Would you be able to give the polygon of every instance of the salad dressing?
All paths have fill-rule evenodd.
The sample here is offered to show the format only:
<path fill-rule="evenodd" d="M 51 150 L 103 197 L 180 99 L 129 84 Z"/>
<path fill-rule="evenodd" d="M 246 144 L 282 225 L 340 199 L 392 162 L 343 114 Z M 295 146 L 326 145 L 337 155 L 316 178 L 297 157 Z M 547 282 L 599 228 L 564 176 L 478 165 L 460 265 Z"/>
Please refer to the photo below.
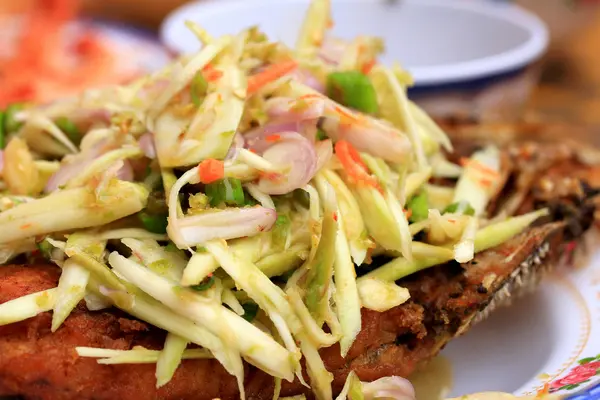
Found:
<path fill-rule="evenodd" d="M 560 396 L 548 394 L 541 397 L 535 396 L 529 396 L 519 397 L 512 394 L 499 392 L 485 392 L 465 395 L 454 398 L 447 397 L 454 387 L 454 375 L 452 363 L 448 358 L 438 355 L 426 365 L 413 373 L 409 378 L 416 392 L 416 400 L 518 400 L 532 400 L 536 399 L 551 400 L 557 400 Z"/>
<path fill-rule="evenodd" d="M 454 383 L 454 375 L 451 361 L 446 357 L 439 355 L 426 365 L 415 372 L 409 377 L 409 381 L 414 385 L 417 400 L 442 400 L 447 399 L 449 394 L 453 387 Z"/>

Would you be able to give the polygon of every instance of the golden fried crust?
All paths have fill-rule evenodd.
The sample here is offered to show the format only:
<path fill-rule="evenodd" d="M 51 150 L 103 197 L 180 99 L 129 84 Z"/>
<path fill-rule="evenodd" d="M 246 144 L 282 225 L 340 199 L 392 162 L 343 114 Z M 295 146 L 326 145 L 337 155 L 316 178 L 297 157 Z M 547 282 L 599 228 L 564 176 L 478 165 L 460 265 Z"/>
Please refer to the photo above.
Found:
<path fill-rule="evenodd" d="M 186 360 L 178 369 L 172 381 L 159 390 L 155 388 L 155 365 L 100 365 L 93 359 L 79 358 L 74 350 L 77 345 L 113 349 L 129 349 L 136 345 L 159 350 L 164 340 L 164 333 L 113 309 L 99 312 L 88 312 L 81 303 L 56 333 L 50 333 L 51 314 L 46 313 L 22 322 L 0 328 L 0 395 L 19 394 L 32 398 L 56 400 L 69 399 L 234 399 L 238 398 L 236 382 L 215 360 Z M 477 255 L 478 263 L 441 266 L 408 277 L 400 283 L 410 288 L 413 300 L 383 313 L 362 310 L 362 329 L 346 358 L 341 358 L 338 345 L 320 351 L 326 367 L 334 375 L 333 392 L 339 393 L 349 372 L 354 370 L 363 381 L 370 381 L 389 375 L 408 376 L 421 363 L 431 358 L 467 323 L 488 304 L 493 295 L 530 254 L 551 236 L 560 243 L 563 223 L 554 223 L 531 229 L 500 246 Z M 56 286 L 59 274 L 58 267 L 41 266 L 8 266 L 0 268 L 0 303 Z M 272 399 L 274 378 L 246 365 L 245 388 L 248 399 Z M 282 395 L 310 394 L 309 389 L 296 382 L 283 382 Z M 493 271 L 499 278 L 490 283 L 487 290 L 481 290 L 482 280 Z M 512 254 L 509 262 L 506 258 L 506 252 Z"/>
<path fill-rule="evenodd" d="M 75 350 L 78 345 L 111 349 L 129 349 L 137 345 L 160 350 L 164 339 L 164 333 L 115 310 L 88 312 L 81 303 L 56 333 L 50 333 L 51 313 L 46 313 L 22 322 L 0 327 L 0 395 L 22 394 L 27 398 L 55 400 L 72 399 L 231 399 L 239 398 L 236 382 L 216 360 L 185 360 L 177 370 L 172 381 L 163 388 L 155 389 L 155 365 L 100 365 L 93 359 L 78 357 Z M 341 358 L 338 345 L 321 351 L 328 370 L 334 372 L 334 389 L 337 393 L 342 387 L 348 372 L 353 368 L 366 381 L 393 374 L 405 376 L 413 370 L 418 360 L 424 357 L 428 350 L 424 348 L 418 352 L 409 352 L 403 347 L 391 346 L 399 333 L 408 332 L 421 337 L 426 333 L 422 324 L 423 309 L 416 304 L 381 313 L 363 310 L 363 329 L 345 361 Z M 0 269 L 0 303 L 31 293 L 55 287 L 58 281 L 59 269 L 52 266 L 5 266 Z M 246 392 L 249 399 L 270 399 L 273 392 L 273 378 L 254 368 L 246 366 Z M 291 383 L 284 382 L 282 396 L 310 391 L 297 382 Z"/>
<path fill-rule="evenodd" d="M 559 245 L 577 238 L 589 228 L 596 205 L 589 202 L 590 192 L 582 186 L 569 184 L 564 178 L 585 178 L 593 186 L 600 181 L 600 168 L 592 169 L 578 162 L 573 152 L 549 146 L 508 151 L 511 159 L 503 163 L 514 182 L 527 173 L 547 180 L 533 179 L 523 188 L 509 184 L 505 185 L 505 191 L 493 201 L 493 207 L 503 207 L 499 199 L 523 190 L 523 196 L 517 204 L 519 213 L 529 211 L 539 202 L 551 209 L 549 220 L 557 222 L 530 229 L 501 246 L 479 254 L 468 264 L 451 263 L 425 270 L 404 279 L 399 283 L 409 289 L 412 298 L 406 303 L 382 314 L 362 309 L 362 329 L 345 359 L 341 357 L 338 344 L 320 351 L 327 370 L 333 373 L 333 394 L 339 393 L 349 372 L 354 370 L 363 381 L 371 381 L 389 375 L 409 376 L 419 364 L 431 358 L 454 336 L 466 330 L 472 321 L 492 307 L 487 307 L 511 280 L 515 271 L 518 277 L 523 264 L 534 275 L 539 265 L 527 261 L 543 245 L 550 250 L 546 257 L 549 263 L 561 253 Z M 20 323 L 0 327 L 0 395 L 21 395 L 26 398 L 55 400 L 72 399 L 186 399 L 209 400 L 215 398 L 226 400 L 239 398 L 236 381 L 214 360 L 187 360 L 178 368 L 172 381 L 162 388 L 155 389 L 155 365 L 100 365 L 93 359 L 78 357 L 74 347 L 85 346 L 112 349 L 130 349 L 137 345 L 152 349 L 162 349 L 165 333 L 114 309 L 97 312 L 89 312 L 82 302 L 56 333 L 50 333 L 51 313 L 45 313 Z M 40 265 L 36 266 L 0 266 L 0 304 L 15 298 L 57 286 L 60 271 L 56 266 Z M 274 385 L 273 378 L 251 366 L 245 365 L 245 388 L 248 399 L 271 399 Z M 282 395 L 287 396 L 302 393 L 310 395 L 310 390 L 296 381 L 283 383 Z M 458 155 L 469 155 L 476 140 L 457 141 Z M 547 192 L 560 193 L 547 199 Z M 461 143 L 467 143 L 469 148 L 461 149 Z M 564 187 L 565 193 L 553 189 Z M 497 279 L 485 279 L 493 274 Z"/>
<path fill-rule="evenodd" d="M 333 394 L 340 392 L 349 371 L 354 370 L 363 381 L 370 381 L 389 375 L 408 376 L 418 365 L 434 356 L 452 337 L 466 329 L 473 318 L 489 308 L 488 304 L 521 265 L 542 245 L 551 242 L 551 258 L 560 253 L 559 244 L 578 238 L 590 226 L 595 206 L 586 199 L 586 191 L 581 187 L 571 193 L 571 184 L 563 198 L 550 199 L 551 216 L 547 219 L 557 222 L 530 229 L 500 247 L 478 254 L 473 262 L 461 265 L 455 263 L 431 268 L 403 279 L 399 284 L 409 288 L 412 300 L 383 314 L 362 309 L 362 329 L 345 359 L 341 357 L 338 344 L 320 351 L 325 366 L 333 375 Z M 50 333 L 51 313 L 45 313 L 20 323 L 0 327 L 0 395 L 22 395 L 26 398 L 55 400 L 70 399 L 186 399 L 209 400 L 215 398 L 226 400 L 239 398 L 236 382 L 216 360 L 187 360 L 178 368 L 172 381 L 162 388 L 155 389 L 155 365 L 100 365 L 93 359 L 78 357 L 74 347 L 85 346 L 112 349 L 131 349 L 134 345 L 159 350 L 164 342 L 165 333 L 114 309 L 90 313 L 82 302 L 56 333 Z M 0 303 L 28 294 L 57 286 L 60 271 L 57 267 L 48 265 L 26 266 L 0 266 Z M 590 178 L 590 169 L 572 161 L 572 157 L 548 157 L 549 152 L 543 151 L 546 157 L 529 160 L 537 165 L 532 169 L 546 178 L 555 187 L 566 177 Z M 273 378 L 251 366 L 245 365 L 245 388 L 248 399 L 271 399 L 274 385 Z M 540 199 L 546 202 L 544 187 L 533 185 L 526 189 L 527 196 L 520 205 L 520 212 L 530 211 Z M 296 381 L 283 383 L 281 395 L 310 394 L 310 390 Z M 492 274 L 498 278 L 491 281 L 485 279 Z M 523 168 L 515 167 L 518 175 Z"/>
<path fill-rule="evenodd" d="M 156 349 L 165 337 L 163 333 L 140 322 L 127 318 L 119 312 L 87 312 L 81 305 L 55 334 L 50 332 L 51 314 L 45 313 L 23 322 L 0 327 L 0 395 L 22 394 L 29 398 L 56 400 L 63 399 L 163 399 L 237 398 L 236 383 L 215 360 L 197 360 L 185 361 L 182 368 L 178 369 L 172 383 L 159 390 L 155 388 L 155 365 L 133 365 L 101 366 L 93 359 L 78 357 L 75 351 L 76 346 L 87 346 L 114 349 L 129 349 L 136 344 Z M 56 286 L 60 270 L 50 266 L 22 267 L 9 266 L 0 268 L 0 303 L 27 294 Z"/>

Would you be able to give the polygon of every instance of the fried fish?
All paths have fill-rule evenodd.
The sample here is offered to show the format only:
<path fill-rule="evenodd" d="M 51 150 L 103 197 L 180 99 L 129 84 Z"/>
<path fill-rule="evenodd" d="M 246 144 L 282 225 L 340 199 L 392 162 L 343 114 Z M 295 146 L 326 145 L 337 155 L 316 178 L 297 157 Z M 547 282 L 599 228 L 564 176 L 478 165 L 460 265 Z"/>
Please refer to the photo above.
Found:
<path fill-rule="evenodd" d="M 519 214 L 545 207 L 550 208 L 550 214 L 519 235 L 497 247 L 478 253 L 472 261 L 462 264 L 453 261 L 427 269 L 402 279 L 398 284 L 409 289 L 411 300 L 386 312 L 362 310 L 362 330 L 345 358 L 341 357 L 338 344 L 320 350 L 325 366 L 333 375 L 333 393 L 338 394 L 351 370 L 364 382 L 392 375 L 406 377 L 433 357 L 451 340 L 515 297 L 534 289 L 545 274 L 572 252 L 582 237 L 592 226 L 597 208 L 595 201 L 599 185 L 595 178 L 595 169 L 581 161 L 577 152 L 557 145 L 528 142 L 504 147 L 503 168 L 506 178 L 504 186 L 489 205 L 489 213 Z M 74 347 L 83 346 L 111 349 L 131 349 L 138 346 L 150 349 L 161 349 L 164 342 L 164 332 L 117 310 L 88 311 L 83 301 L 54 334 L 50 332 L 51 313 L 47 312 L 21 322 L 0 327 L 0 395 L 17 395 L 29 399 L 61 400 L 66 399 L 235 399 L 239 397 L 236 381 L 216 360 L 184 360 L 169 383 L 156 390 L 154 364 L 116 365 L 101 365 L 94 359 L 78 357 Z M 0 268 L 0 303 L 56 286 L 60 275 L 59 268 L 49 265 L 13 265 Z M 275 385 L 272 376 L 245 364 L 245 390 L 248 399 L 272 399 Z M 282 383 L 281 396 L 304 394 L 311 398 L 311 390 L 297 381 Z M 457 139 L 458 157 L 469 154 L 477 142 Z"/>

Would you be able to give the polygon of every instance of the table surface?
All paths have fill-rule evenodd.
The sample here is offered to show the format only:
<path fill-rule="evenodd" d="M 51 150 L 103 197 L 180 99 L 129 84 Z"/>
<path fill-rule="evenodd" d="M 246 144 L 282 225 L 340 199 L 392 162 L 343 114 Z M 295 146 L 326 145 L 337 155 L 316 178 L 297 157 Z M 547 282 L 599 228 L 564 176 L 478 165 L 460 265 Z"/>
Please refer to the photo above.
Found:
<path fill-rule="evenodd" d="M 526 117 L 535 119 L 540 118 L 545 120 L 570 122 L 589 126 L 590 139 L 600 144 L 600 13 L 598 13 L 594 21 L 581 31 L 576 33 L 566 41 L 549 52 L 542 63 L 543 70 L 540 83 L 534 92 L 529 102 Z"/>

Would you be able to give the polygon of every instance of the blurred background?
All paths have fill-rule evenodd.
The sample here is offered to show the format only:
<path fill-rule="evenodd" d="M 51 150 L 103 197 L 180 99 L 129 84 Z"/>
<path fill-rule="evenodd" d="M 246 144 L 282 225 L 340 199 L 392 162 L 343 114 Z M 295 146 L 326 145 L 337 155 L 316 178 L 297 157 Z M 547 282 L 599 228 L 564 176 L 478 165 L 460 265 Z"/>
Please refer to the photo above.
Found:
<path fill-rule="evenodd" d="M 491 119 L 501 120 L 515 118 L 528 120 L 561 121 L 589 126 L 594 138 L 600 136 L 600 0 L 515 0 L 517 4 L 537 14 L 550 28 L 550 44 L 543 58 L 534 65 L 533 89 L 524 100 L 524 106 L 509 111 L 511 115 L 491 112 Z M 0 16 L 5 17 L 38 11 L 45 8 L 51 9 L 59 4 L 68 5 L 77 15 L 118 22 L 121 26 L 142 28 L 146 39 L 156 35 L 163 19 L 174 9 L 184 4 L 186 0 L 83 0 L 79 1 L 51 0 L 0 0 Z M 0 68 L 0 90 L 10 83 L 10 74 Z M 0 31 L 0 38 L 5 41 L 10 37 Z M 35 51 L 30 48 L 20 47 L 21 51 Z M 20 87 L 14 90 L 20 93 L 27 90 Z M 213 2 L 225 2 L 229 0 L 209 0 Z M 499 0 L 470 0 L 475 1 L 503 1 Z M 45 17 L 43 11 L 37 19 Z"/>

